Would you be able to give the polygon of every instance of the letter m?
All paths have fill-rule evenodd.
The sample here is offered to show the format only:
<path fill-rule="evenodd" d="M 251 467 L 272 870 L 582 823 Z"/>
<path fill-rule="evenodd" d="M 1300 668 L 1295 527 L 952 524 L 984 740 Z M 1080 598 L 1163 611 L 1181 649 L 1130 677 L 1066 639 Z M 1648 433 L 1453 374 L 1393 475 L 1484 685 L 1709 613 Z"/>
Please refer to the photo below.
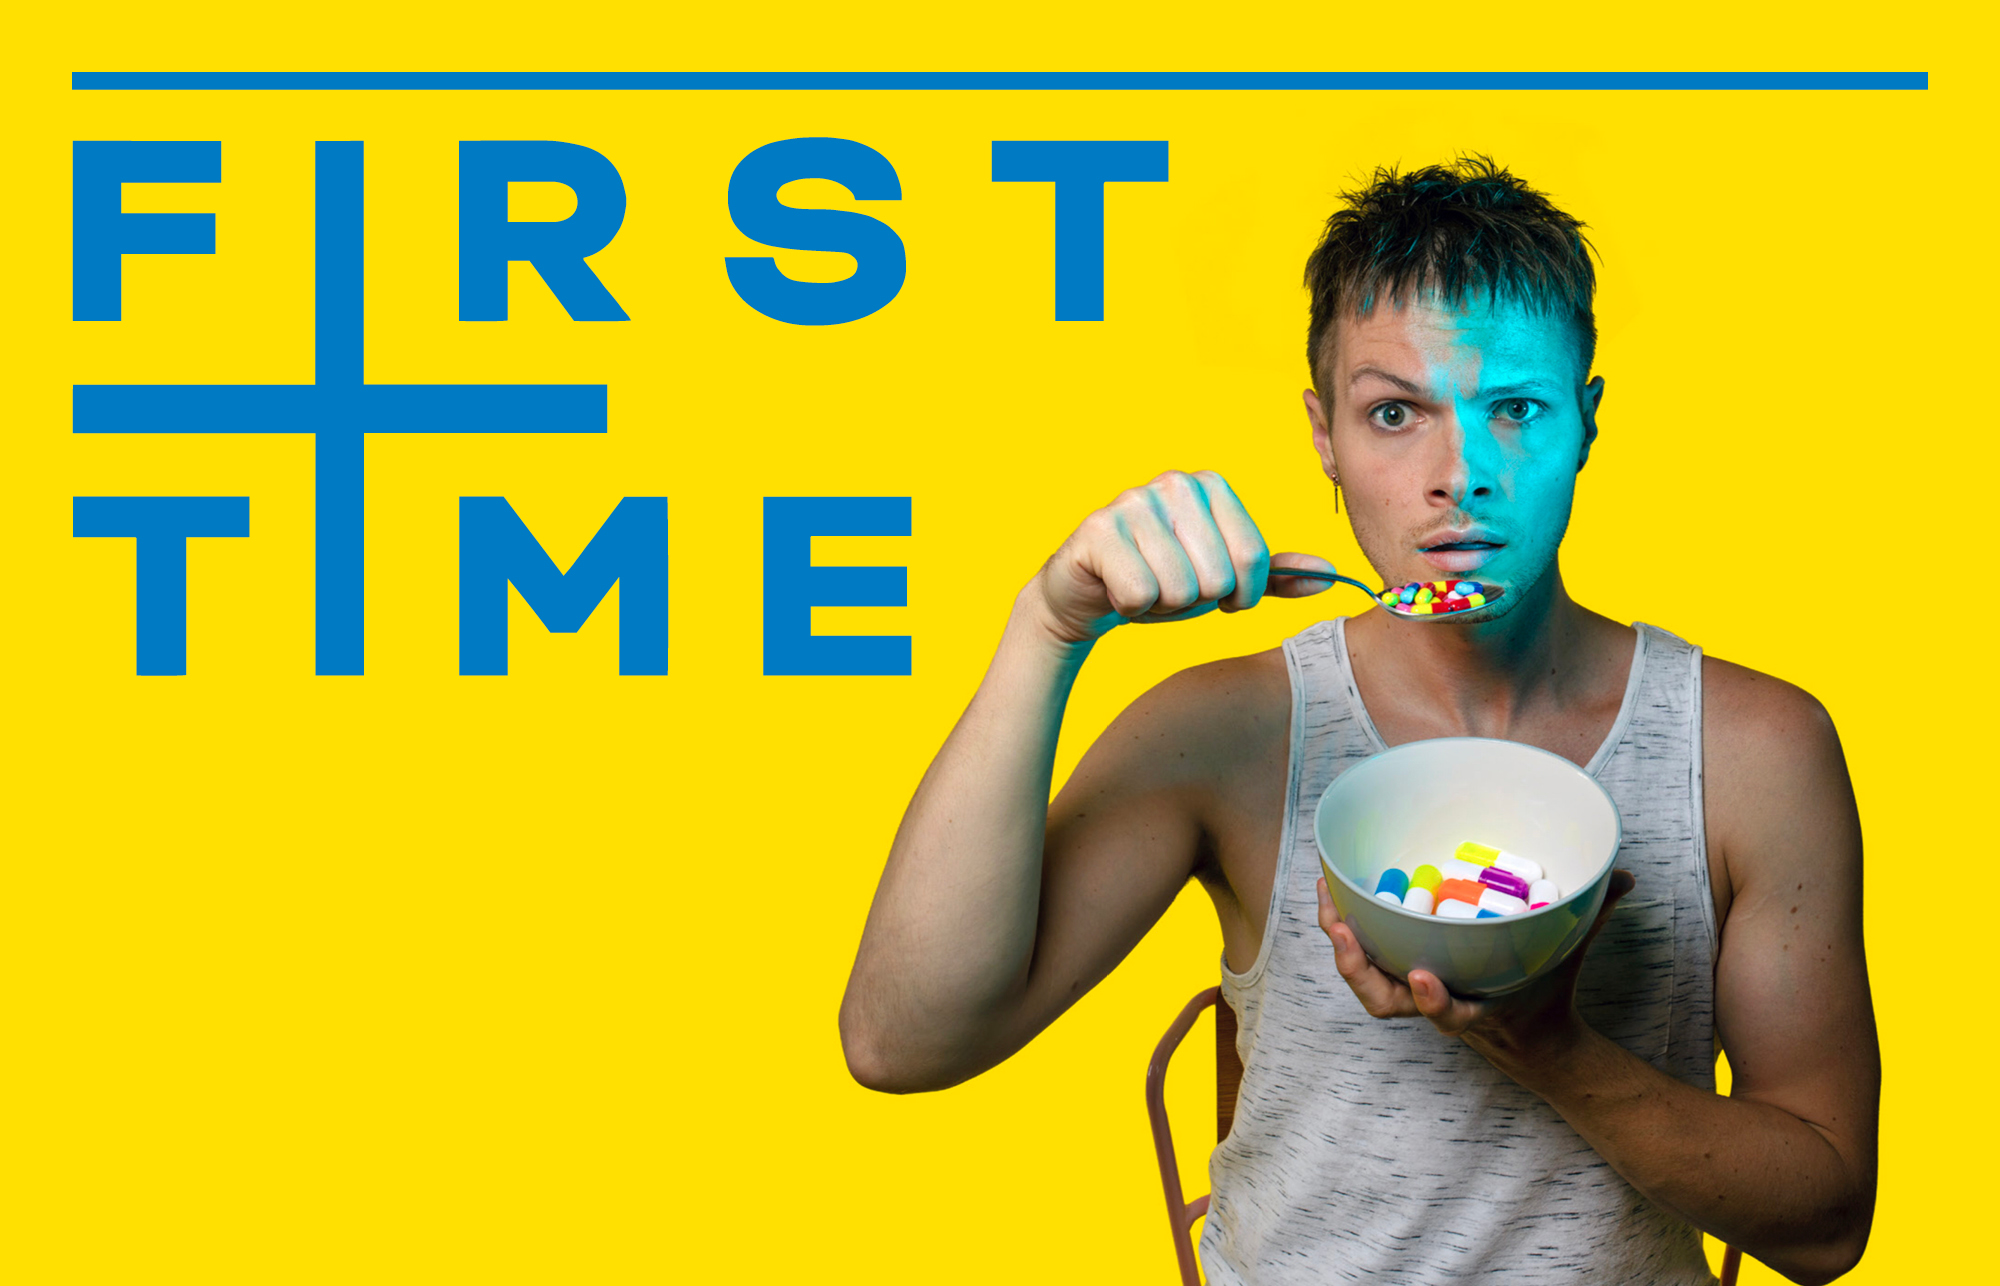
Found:
<path fill-rule="evenodd" d="M 623 497 L 566 573 L 559 570 L 504 497 L 460 497 L 460 675 L 504 675 L 508 673 L 508 586 L 510 582 L 551 632 L 575 633 L 615 583 L 619 584 L 619 674 L 624 675 L 666 675 L 668 654 L 667 498 L 663 497 Z"/>

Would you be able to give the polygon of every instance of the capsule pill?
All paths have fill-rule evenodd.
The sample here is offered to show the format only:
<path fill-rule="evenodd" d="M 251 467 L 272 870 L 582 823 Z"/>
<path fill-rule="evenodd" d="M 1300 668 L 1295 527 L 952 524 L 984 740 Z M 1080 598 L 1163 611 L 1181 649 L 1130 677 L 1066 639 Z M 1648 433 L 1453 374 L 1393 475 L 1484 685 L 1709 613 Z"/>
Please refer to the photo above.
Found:
<path fill-rule="evenodd" d="M 1495 866 L 1518 876 L 1531 883 L 1544 878 L 1545 874 L 1542 867 L 1534 861 L 1511 854 L 1497 848 L 1468 841 L 1460 844 L 1454 854 L 1457 859 L 1481 866 Z"/>
<path fill-rule="evenodd" d="M 1476 905 L 1483 893 L 1487 891 L 1486 887 L 1475 880 L 1457 879 L 1446 879 L 1434 895 L 1438 901 L 1455 898 Z"/>

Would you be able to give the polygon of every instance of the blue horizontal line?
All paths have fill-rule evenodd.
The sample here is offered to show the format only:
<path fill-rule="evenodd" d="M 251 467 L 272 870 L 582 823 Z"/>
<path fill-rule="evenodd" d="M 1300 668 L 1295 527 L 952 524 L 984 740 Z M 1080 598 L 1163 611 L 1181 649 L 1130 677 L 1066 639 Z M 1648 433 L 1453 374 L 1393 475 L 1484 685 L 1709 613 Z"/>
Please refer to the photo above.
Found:
<path fill-rule="evenodd" d="M 607 420 L 607 385 L 365 385 L 360 389 L 364 428 L 370 432 L 460 433 L 523 432 L 606 433 Z"/>
<path fill-rule="evenodd" d="M 78 385 L 73 387 L 73 433 L 178 433 L 236 432 L 249 433 L 312 433 L 317 429 L 323 397 L 314 385 L 254 385 L 232 386 L 200 385 Z"/>
<path fill-rule="evenodd" d="M 1267 90 L 1928 90 L 1927 72 L 75 72 L 70 85 L 76 90 Z"/>
<path fill-rule="evenodd" d="M 605 433 L 607 420 L 607 385 L 389 385 L 341 386 L 303 385 L 78 385 L 73 387 L 73 432 L 83 434 L 137 433 L 315 433 L 322 427 L 351 423 L 371 433 Z"/>

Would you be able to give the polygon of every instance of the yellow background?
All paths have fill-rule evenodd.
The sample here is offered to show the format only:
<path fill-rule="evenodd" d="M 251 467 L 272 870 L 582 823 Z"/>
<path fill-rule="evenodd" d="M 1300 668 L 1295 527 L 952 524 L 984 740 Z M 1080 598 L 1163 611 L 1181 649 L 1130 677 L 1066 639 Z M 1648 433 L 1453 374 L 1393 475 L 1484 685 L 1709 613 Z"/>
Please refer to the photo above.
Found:
<path fill-rule="evenodd" d="M 1618 619 L 1642 618 L 1818 694 L 1842 730 L 1868 834 L 1870 959 L 1886 1065 L 1880 1214 L 1857 1283 L 1956 1281 L 1981 1266 L 1995 1134 L 1985 929 L 1947 889 L 1990 830 L 1989 346 L 1992 287 L 1988 40 L 1927 4 L 1889 9 L 1552 6 L 1480 17 L 1373 6 L 1081 15 L 1078 5 L 726 8 L 718 18 L 647 6 L 344 6 L 306 22 L 265 6 L 24 17 L 8 49 L 5 546 L 14 572 L 5 631 L 4 1178 L 0 1279 L 24 1283 L 1172 1282 L 1174 1271 L 1139 1091 L 1150 1046 L 1187 996 L 1214 981 L 1219 935 L 1193 887 L 1115 974 L 1016 1059 L 953 1092 L 901 1099 L 864 1092 L 844 1074 L 834 1016 L 862 919 L 902 804 L 980 675 L 1015 590 L 1086 511 L 1167 467 L 1220 469 L 1273 543 L 1362 567 L 1309 450 L 1299 273 L 1320 221 L 1371 167 L 1487 150 L 1586 221 L 1603 259 L 1598 366 L 1609 387 L 1564 558 L 1573 593 Z M 310 439 L 70 435 L 72 383 L 301 382 L 311 377 L 313 141 L 367 141 L 369 380 L 609 383 L 608 436 L 377 437 L 368 443 L 368 677 L 312 676 Z M 532 70 L 1928 70 L 1924 93 L 72 93 L 71 70 Z M 616 592 L 577 636 L 549 636 L 515 598 L 510 678 L 456 677 L 456 497 L 503 494 L 564 566 L 623 494 L 671 497 L 672 677 L 616 678 Z M 865 207 L 901 234 L 910 274 L 889 308 L 839 328 L 793 328 L 755 314 L 728 287 L 724 256 L 765 253 L 733 230 L 724 195 L 734 162 L 763 142 L 812 134 L 861 140 L 896 164 L 904 199 Z M 455 321 L 455 144 L 461 138 L 551 138 L 593 146 L 618 164 L 630 198 L 623 232 L 592 264 L 633 320 L 578 324 L 517 264 L 508 324 Z M 911 678 L 762 678 L 760 498 L 795 494 L 913 496 L 913 537 L 818 542 L 821 560 L 907 562 L 910 607 L 818 611 L 819 630 L 913 634 Z M 69 321 L 70 141 L 103 138 L 222 139 L 222 183 L 129 188 L 126 208 L 216 212 L 218 255 L 126 259 L 123 323 Z M 992 139 L 1169 139 L 1172 181 L 1110 188 L 1106 321 L 1053 322 L 1050 188 L 989 181 Z M 251 538 L 191 543 L 187 678 L 134 677 L 132 542 L 70 537 L 70 497 L 91 494 L 248 494 Z M 1270 646 L 1358 595 L 1113 636 L 1089 663 L 1071 707 L 1059 772 L 1134 695 L 1182 665 Z M 1190 1193 L 1204 1192 L 1213 1087 L 1205 1022 L 1174 1069 L 1173 1106 Z M 840 277 L 843 257 L 777 252 L 793 276 Z M 792 200 L 856 207 L 832 184 L 805 183 Z"/>

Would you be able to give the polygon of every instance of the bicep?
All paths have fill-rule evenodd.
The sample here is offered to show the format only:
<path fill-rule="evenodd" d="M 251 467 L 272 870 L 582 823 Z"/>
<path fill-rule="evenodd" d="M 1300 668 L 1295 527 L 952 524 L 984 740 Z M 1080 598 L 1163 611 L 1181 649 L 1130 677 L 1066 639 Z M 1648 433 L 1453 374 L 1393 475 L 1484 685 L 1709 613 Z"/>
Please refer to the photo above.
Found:
<path fill-rule="evenodd" d="M 1023 1044 L 1110 972 L 1166 912 L 1194 872 L 1205 840 L 1200 810 L 1200 751 L 1187 743 L 1187 713 L 1169 685 L 1140 699 L 1098 738 L 1050 805 L 1045 839 L 1039 911 L 1034 949 L 1025 979 L 1017 1040 Z"/>
<path fill-rule="evenodd" d="M 1769 1103 L 1812 1125 L 1850 1162 L 1872 1170 L 1880 1066 L 1862 936 L 1862 844 L 1855 802 L 1837 736 L 1819 705 L 1800 693 L 1761 711 L 1755 742 L 1725 756 L 1725 855 L 1734 892 L 1723 934 L 1716 979 L 1717 1026 L 1732 1074 L 1732 1096 Z"/>

